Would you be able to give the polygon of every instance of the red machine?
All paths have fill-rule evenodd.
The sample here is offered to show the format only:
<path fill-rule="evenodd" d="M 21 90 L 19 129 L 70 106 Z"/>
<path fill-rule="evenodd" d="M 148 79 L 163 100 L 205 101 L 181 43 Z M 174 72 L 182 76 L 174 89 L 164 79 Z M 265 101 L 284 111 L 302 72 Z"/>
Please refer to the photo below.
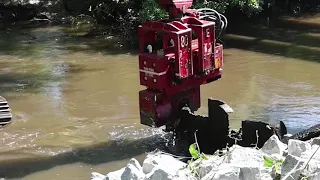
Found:
<path fill-rule="evenodd" d="M 217 42 L 217 38 L 226 27 L 227 22 L 224 16 L 211 9 L 205 9 L 195 10 L 189 9 L 192 5 L 192 0 L 160 0 L 160 7 L 169 12 L 169 19 L 156 21 L 147 22 L 139 26 L 139 39 L 140 49 L 139 60 L 140 84 L 148 88 L 139 92 L 139 100 L 141 124 L 154 127 L 159 127 L 164 125 L 169 129 L 173 129 L 179 121 L 181 109 L 186 106 L 193 112 L 198 110 L 201 106 L 200 97 L 200 86 L 212 82 L 221 78 L 223 63 L 223 46 Z"/>

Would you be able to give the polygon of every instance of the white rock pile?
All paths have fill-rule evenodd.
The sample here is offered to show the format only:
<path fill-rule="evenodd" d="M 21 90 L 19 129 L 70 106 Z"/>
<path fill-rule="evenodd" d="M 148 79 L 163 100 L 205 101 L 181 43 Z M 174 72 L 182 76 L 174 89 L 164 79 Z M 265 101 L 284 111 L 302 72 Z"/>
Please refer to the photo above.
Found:
<path fill-rule="evenodd" d="M 136 159 L 132 159 L 128 162 L 127 166 L 115 172 L 111 172 L 106 175 L 94 172 L 92 173 L 91 180 L 198 180 L 271 180 L 275 179 L 288 180 L 297 180 L 304 176 L 309 180 L 320 180 L 320 137 L 305 142 L 297 140 L 289 140 L 288 145 L 284 144 L 279 141 L 278 137 L 274 135 L 267 141 L 261 149 L 243 147 L 235 145 L 221 155 L 206 155 L 207 158 L 201 158 L 187 164 L 169 155 L 160 152 L 148 154 L 142 165 L 142 167 Z M 264 164 L 268 161 L 272 160 L 272 166 Z M 274 162 L 279 162 L 277 167 Z"/>

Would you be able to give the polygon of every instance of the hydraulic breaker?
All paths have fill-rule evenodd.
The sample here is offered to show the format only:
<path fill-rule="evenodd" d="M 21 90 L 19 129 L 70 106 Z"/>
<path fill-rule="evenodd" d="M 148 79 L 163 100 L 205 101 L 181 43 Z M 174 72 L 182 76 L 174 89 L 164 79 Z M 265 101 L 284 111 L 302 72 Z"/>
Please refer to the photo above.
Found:
<path fill-rule="evenodd" d="M 224 113 L 233 111 L 229 106 L 225 112 L 226 104 L 216 100 L 209 100 L 209 118 L 204 117 L 200 118 L 192 113 L 199 109 L 201 105 L 200 96 L 200 86 L 221 79 L 222 75 L 223 61 L 223 45 L 218 42 L 218 38 L 226 28 L 227 24 L 227 20 L 223 15 L 212 9 L 189 9 L 192 5 L 193 0 L 160 0 L 159 5 L 168 12 L 170 18 L 156 21 L 149 21 L 139 26 L 138 32 L 140 49 L 139 52 L 139 68 L 140 84 L 147 88 L 139 92 L 139 103 L 141 124 L 154 127 L 166 126 L 166 131 L 187 131 L 194 132 L 187 126 L 196 122 L 200 125 L 202 121 L 210 121 L 209 126 L 224 127 L 220 129 L 225 133 L 229 129 L 228 118 Z M 207 131 L 199 126 L 193 126 L 199 128 L 199 133 Z M 190 113 L 186 116 L 185 107 Z"/>

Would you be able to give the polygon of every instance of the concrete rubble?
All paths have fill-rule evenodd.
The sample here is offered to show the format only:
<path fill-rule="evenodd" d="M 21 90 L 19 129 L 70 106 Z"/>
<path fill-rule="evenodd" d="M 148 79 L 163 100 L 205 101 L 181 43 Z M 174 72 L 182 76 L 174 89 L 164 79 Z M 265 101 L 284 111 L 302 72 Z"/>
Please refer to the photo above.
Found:
<path fill-rule="evenodd" d="M 219 155 L 206 155 L 207 158 L 200 158 L 188 164 L 181 161 L 170 155 L 161 152 L 149 153 L 141 166 L 137 160 L 132 159 L 128 162 L 127 166 L 117 171 L 111 172 L 105 175 L 95 172 L 92 173 L 91 180 L 198 180 L 271 180 L 275 179 L 288 180 L 295 180 L 305 176 L 310 180 L 320 180 L 320 149 L 319 147 L 320 137 L 305 141 L 294 140 L 290 139 L 287 145 L 281 142 L 276 135 L 272 135 L 261 149 L 248 147 L 242 147 L 238 145 L 233 146 L 227 150 L 222 151 Z M 272 160 L 272 165 L 266 166 L 265 156 Z M 273 162 L 279 162 L 277 167 Z"/>

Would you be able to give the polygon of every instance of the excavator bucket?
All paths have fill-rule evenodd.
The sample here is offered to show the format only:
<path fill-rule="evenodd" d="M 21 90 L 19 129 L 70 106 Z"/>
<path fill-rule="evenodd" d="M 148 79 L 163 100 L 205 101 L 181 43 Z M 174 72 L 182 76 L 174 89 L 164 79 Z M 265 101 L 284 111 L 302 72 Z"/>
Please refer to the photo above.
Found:
<path fill-rule="evenodd" d="M 11 110 L 8 103 L 6 99 L 0 96 L 0 126 L 3 126 L 11 122 L 12 116 Z"/>

